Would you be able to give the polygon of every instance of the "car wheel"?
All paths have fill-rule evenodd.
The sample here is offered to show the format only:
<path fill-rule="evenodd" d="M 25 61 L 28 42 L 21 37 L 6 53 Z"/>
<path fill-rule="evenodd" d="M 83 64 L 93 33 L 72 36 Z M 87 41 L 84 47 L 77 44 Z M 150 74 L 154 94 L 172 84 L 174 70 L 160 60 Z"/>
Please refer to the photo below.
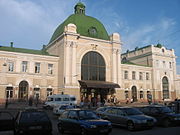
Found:
<path fill-rule="evenodd" d="M 17 132 L 15 128 L 13 132 L 14 132 L 14 135 L 19 135 L 19 134 L 18 130 Z"/>
<path fill-rule="evenodd" d="M 59 133 L 63 134 L 64 133 L 64 129 L 62 128 L 62 124 L 58 124 L 58 129 Z"/>
<path fill-rule="evenodd" d="M 85 128 L 81 128 L 81 135 L 87 135 L 87 132 Z"/>
<path fill-rule="evenodd" d="M 133 131 L 135 128 L 134 123 L 132 121 L 128 121 L 127 125 L 127 129 L 130 131 Z"/>
<path fill-rule="evenodd" d="M 163 119 L 163 126 L 165 127 L 169 127 L 170 125 L 170 121 L 167 117 L 164 121 Z"/>

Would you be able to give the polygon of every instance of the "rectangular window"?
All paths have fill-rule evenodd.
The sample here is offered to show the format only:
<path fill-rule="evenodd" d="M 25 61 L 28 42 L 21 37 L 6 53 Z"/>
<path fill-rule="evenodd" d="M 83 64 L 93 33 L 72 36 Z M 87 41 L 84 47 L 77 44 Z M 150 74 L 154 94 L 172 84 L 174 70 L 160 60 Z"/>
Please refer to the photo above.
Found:
<path fill-rule="evenodd" d="M 47 88 L 47 97 L 53 94 L 52 92 L 52 88 Z"/>
<path fill-rule="evenodd" d="M 173 63 L 169 62 L 169 68 L 172 68 L 172 64 Z"/>
<path fill-rule="evenodd" d="M 39 98 L 40 96 L 40 88 L 34 88 L 34 96 L 35 98 Z"/>
<path fill-rule="evenodd" d="M 7 87 L 6 90 L 6 98 L 13 98 L 13 87 Z"/>
<path fill-rule="evenodd" d="M 141 72 L 139 72 L 139 80 L 143 80 L 143 73 Z"/>
<path fill-rule="evenodd" d="M 28 62 L 26 61 L 22 61 L 22 72 L 27 72 L 27 66 Z"/>
<path fill-rule="evenodd" d="M 146 80 L 149 80 L 149 73 L 146 73 Z"/>
<path fill-rule="evenodd" d="M 132 71 L 132 79 L 135 80 L 136 78 L 136 72 L 134 71 Z"/>
<path fill-rule="evenodd" d="M 143 91 L 140 91 L 140 99 L 142 99 L 144 94 L 143 95 Z"/>
<path fill-rule="evenodd" d="M 9 72 L 13 72 L 14 70 L 14 63 L 13 62 L 9 62 L 8 65 L 8 70 Z"/>
<path fill-rule="evenodd" d="M 128 79 L 128 71 L 124 71 L 124 79 Z"/>
<path fill-rule="evenodd" d="M 48 74 L 53 74 L 53 64 L 48 64 Z"/>
<path fill-rule="evenodd" d="M 125 91 L 125 99 L 128 99 L 129 97 L 129 92 L 127 91 Z"/>
<path fill-rule="evenodd" d="M 35 63 L 35 73 L 40 73 L 40 63 Z"/>

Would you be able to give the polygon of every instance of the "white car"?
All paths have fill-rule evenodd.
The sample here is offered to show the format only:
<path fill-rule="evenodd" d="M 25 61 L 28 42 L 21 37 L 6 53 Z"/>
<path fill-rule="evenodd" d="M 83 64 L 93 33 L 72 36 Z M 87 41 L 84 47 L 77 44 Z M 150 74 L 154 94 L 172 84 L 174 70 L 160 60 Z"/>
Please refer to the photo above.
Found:
<path fill-rule="evenodd" d="M 64 111 L 68 109 L 72 109 L 76 107 L 72 105 L 62 105 L 60 106 L 54 107 L 53 110 L 53 114 L 57 115 L 61 115 Z"/>

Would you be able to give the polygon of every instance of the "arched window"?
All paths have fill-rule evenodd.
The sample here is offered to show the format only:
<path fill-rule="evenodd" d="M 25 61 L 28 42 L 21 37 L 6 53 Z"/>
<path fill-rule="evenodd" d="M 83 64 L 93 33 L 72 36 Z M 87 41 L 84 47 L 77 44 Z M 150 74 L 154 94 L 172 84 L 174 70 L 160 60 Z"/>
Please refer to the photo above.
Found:
<path fill-rule="evenodd" d="M 99 53 L 92 51 L 87 53 L 83 56 L 83 58 L 81 64 L 81 80 L 92 80 L 105 81 L 105 75 L 106 71 L 105 70 L 106 68 L 104 59 Z"/>
<path fill-rule="evenodd" d="M 19 99 L 27 99 L 28 97 L 28 89 L 29 85 L 27 81 L 21 81 L 19 85 Z"/>
<path fill-rule="evenodd" d="M 163 95 L 163 99 L 168 99 L 169 97 L 169 87 L 168 78 L 167 77 L 163 77 L 162 81 Z"/>

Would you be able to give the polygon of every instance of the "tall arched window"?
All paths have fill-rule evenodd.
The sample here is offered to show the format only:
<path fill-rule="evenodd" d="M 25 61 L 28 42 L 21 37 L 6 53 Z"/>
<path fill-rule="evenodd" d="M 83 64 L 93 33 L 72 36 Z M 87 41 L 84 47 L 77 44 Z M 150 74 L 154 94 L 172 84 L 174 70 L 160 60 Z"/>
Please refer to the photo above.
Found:
<path fill-rule="evenodd" d="M 104 59 L 99 53 L 92 51 L 87 53 L 83 56 L 83 58 L 81 64 L 81 80 L 92 80 L 105 81 L 105 72 L 106 74 L 105 68 L 106 68 Z"/>
<path fill-rule="evenodd" d="M 163 95 L 163 99 L 168 99 L 169 97 L 169 87 L 168 78 L 167 77 L 163 77 L 162 81 Z"/>
<path fill-rule="evenodd" d="M 28 97 L 28 89 L 29 85 L 27 81 L 21 81 L 19 85 L 19 99 L 27 99 Z"/>

